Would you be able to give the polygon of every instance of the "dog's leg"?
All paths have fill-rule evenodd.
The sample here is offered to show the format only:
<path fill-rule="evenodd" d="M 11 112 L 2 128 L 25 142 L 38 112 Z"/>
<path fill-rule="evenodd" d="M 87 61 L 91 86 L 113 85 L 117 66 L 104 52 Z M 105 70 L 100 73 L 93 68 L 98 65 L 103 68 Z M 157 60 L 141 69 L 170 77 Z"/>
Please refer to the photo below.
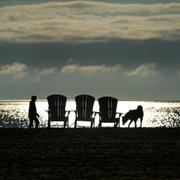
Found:
<path fill-rule="evenodd" d="M 142 119 L 140 119 L 140 129 L 142 126 Z"/>
<path fill-rule="evenodd" d="M 143 117 L 140 117 L 140 129 L 142 126 Z"/>
<path fill-rule="evenodd" d="M 132 122 L 132 120 L 131 120 L 128 126 L 128 128 L 129 128 Z"/>
<path fill-rule="evenodd" d="M 135 126 L 136 129 L 137 127 L 137 122 L 138 121 L 134 120 Z"/>

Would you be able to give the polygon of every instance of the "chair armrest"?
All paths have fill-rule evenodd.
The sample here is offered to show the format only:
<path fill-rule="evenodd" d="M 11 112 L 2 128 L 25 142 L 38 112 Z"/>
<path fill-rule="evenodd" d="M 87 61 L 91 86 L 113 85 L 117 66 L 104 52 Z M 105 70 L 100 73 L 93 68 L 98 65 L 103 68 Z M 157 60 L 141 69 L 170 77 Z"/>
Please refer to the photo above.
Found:
<path fill-rule="evenodd" d="M 100 112 L 94 111 L 92 112 L 96 115 L 95 116 L 98 114 L 100 114 Z"/>
<path fill-rule="evenodd" d="M 100 112 L 93 111 L 92 116 L 94 116 L 95 119 L 96 115 L 97 114 Z"/>
<path fill-rule="evenodd" d="M 119 114 L 119 119 L 123 113 L 117 112 L 115 113 L 118 114 Z"/>
<path fill-rule="evenodd" d="M 74 112 L 76 117 L 77 115 L 77 110 L 69 110 L 69 113 Z"/>
<path fill-rule="evenodd" d="M 68 110 L 71 112 L 77 112 L 77 110 Z"/>
<path fill-rule="evenodd" d="M 99 117 L 99 119 L 101 119 L 101 115 L 102 117 L 101 112 L 95 112 L 95 117 L 98 113 Z"/>
<path fill-rule="evenodd" d="M 67 114 L 69 118 L 69 114 L 71 113 L 71 110 L 69 110 L 64 112 L 68 113 Z"/>
<path fill-rule="evenodd" d="M 45 110 L 49 115 L 50 111 L 48 110 Z"/>
<path fill-rule="evenodd" d="M 102 116 L 102 113 L 101 112 L 97 112 L 95 113 L 100 115 L 98 116 Z"/>

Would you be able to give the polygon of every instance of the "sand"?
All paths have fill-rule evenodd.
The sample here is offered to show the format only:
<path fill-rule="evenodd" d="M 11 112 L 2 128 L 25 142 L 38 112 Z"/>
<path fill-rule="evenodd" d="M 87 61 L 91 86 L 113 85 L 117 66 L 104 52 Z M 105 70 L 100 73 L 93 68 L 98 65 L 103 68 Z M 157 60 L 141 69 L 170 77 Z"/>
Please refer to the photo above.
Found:
<path fill-rule="evenodd" d="M 119 179 L 128 180 L 133 179 L 137 180 L 142 179 L 180 179 L 180 129 L 156 128 L 147 128 L 137 129 L 133 128 L 127 129 L 120 128 L 114 129 L 115 128 L 88 129 L 82 128 L 84 129 L 0 129 L 0 179 L 19 179 L 17 180 L 26 179 L 40 180 L 53 179 Z"/>

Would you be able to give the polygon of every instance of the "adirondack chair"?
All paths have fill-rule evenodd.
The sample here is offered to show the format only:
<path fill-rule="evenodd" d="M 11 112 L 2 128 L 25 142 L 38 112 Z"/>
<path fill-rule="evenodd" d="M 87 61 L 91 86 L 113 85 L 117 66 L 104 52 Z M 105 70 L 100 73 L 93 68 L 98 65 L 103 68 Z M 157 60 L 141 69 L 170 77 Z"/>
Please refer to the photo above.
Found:
<path fill-rule="evenodd" d="M 102 123 L 114 123 L 114 127 L 117 127 L 119 123 L 120 119 L 122 113 L 120 113 L 116 112 L 117 105 L 118 101 L 118 99 L 111 97 L 105 96 L 107 97 L 102 97 L 98 99 L 100 110 L 99 115 L 100 119 L 99 123 L 99 127 L 102 127 Z M 119 117 L 117 118 L 116 116 L 118 113 Z"/>
<path fill-rule="evenodd" d="M 75 115 L 76 113 L 75 120 L 75 129 L 77 126 L 77 122 L 80 121 L 87 121 L 91 122 L 91 128 L 93 127 L 95 119 L 95 112 L 93 112 L 93 107 L 95 99 L 93 96 L 87 95 L 79 95 L 75 97 L 76 107 Z"/>
<path fill-rule="evenodd" d="M 52 127 L 51 126 L 51 122 L 54 121 L 63 121 L 64 123 L 64 129 L 67 125 L 68 119 L 70 111 L 66 111 L 65 110 L 66 103 L 67 99 L 65 96 L 57 94 L 53 94 L 55 95 L 51 95 L 47 97 L 49 107 L 48 112 L 48 128 Z M 66 112 L 67 112 L 68 116 L 66 116 Z"/>

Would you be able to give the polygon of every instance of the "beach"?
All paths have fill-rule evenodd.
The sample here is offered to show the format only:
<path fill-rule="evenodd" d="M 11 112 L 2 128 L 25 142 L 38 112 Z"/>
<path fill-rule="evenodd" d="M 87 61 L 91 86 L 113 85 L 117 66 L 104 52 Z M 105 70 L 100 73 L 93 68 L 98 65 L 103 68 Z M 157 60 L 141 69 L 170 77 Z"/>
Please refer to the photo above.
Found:
<path fill-rule="evenodd" d="M 71 129 L 41 129 L 0 129 L 0 179 L 83 179 L 164 179 L 180 179 L 180 128 L 128 128 L 100 128 L 88 129 L 90 128 Z"/>

